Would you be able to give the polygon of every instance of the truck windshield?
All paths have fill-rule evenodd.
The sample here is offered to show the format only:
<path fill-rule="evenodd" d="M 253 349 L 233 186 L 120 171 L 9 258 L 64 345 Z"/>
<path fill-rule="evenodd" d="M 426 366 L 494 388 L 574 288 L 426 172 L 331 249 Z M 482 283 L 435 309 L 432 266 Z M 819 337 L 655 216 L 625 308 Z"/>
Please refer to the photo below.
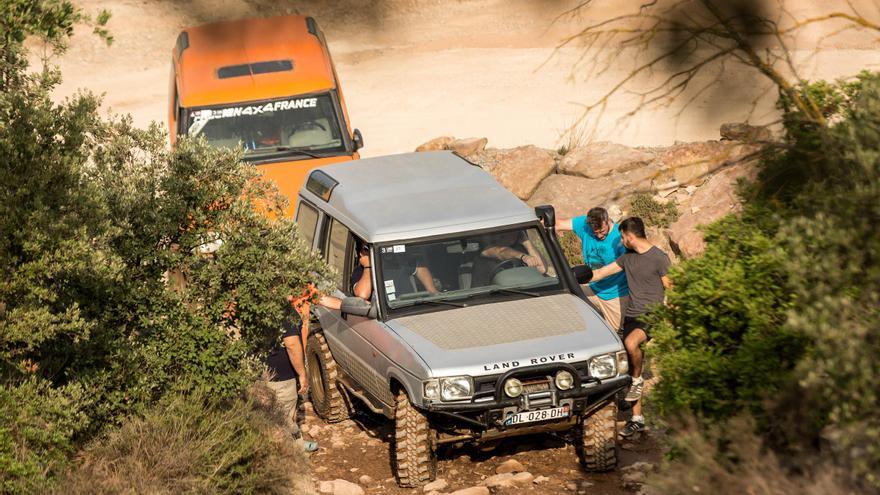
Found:
<path fill-rule="evenodd" d="M 343 136 L 330 93 L 230 105 L 187 109 L 186 131 L 189 136 L 204 135 L 210 144 L 219 147 L 243 146 L 247 150 L 245 158 L 255 158 L 278 154 L 293 154 L 297 151 L 315 153 L 325 153 L 345 151 Z"/>
<path fill-rule="evenodd" d="M 531 227 L 471 235 L 460 235 L 438 240 L 387 245 L 377 248 L 380 261 L 379 286 L 389 308 L 394 309 L 433 303 L 450 302 L 469 304 L 471 300 L 492 296 L 502 298 L 533 297 L 563 289 L 558 275 L 559 269 L 554 263 L 537 228 Z"/>

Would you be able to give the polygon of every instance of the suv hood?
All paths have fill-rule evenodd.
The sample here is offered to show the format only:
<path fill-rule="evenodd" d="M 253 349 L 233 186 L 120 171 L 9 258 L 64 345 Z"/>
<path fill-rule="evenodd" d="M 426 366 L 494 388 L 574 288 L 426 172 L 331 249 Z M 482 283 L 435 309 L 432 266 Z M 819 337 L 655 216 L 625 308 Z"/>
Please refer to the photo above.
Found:
<path fill-rule="evenodd" d="M 397 318 L 386 322 L 426 363 L 435 377 L 462 375 L 476 376 L 497 374 L 515 368 L 555 362 L 580 362 L 594 356 L 624 349 L 621 341 L 600 316 L 584 301 L 571 294 L 554 295 L 472 306 Z"/>

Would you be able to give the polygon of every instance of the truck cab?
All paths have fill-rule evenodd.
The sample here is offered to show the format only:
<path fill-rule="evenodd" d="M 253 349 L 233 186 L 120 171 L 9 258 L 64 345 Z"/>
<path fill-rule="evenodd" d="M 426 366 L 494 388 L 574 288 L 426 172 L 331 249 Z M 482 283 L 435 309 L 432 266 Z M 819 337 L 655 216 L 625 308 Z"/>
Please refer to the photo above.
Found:
<path fill-rule="evenodd" d="M 273 181 L 291 203 L 285 213 L 290 217 L 300 186 L 313 167 L 360 158 L 357 151 L 363 146 L 363 138 L 357 129 L 352 130 L 336 71 L 323 34 L 312 17 L 294 15 L 277 17 L 220 22 L 189 28 L 180 33 L 172 53 L 168 117 L 171 145 L 175 145 L 179 136 L 204 136 L 211 145 L 219 147 L 244 147 L 244 159 L 256 165 L 265 178 Z"/>

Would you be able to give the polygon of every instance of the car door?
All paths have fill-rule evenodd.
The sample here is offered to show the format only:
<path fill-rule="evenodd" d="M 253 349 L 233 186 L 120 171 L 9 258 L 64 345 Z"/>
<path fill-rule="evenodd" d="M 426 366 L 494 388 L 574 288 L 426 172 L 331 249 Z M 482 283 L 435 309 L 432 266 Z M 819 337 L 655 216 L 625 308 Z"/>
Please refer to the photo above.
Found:
<path fill-rule="evenodd" d="M 356 384 L 382 400 L 388 400 L 387 382 L 378 367 L 380 355 L 366 336 L 379 330 L 380 323 L 372 319 L 344 314 L 339 311 L 320 307 L 315 309 L 334 358 L 345 373 L 355 380 Z M 344 225 L 335 219 L 327 217 L 329 222 L 326 239 L 323 245 L 325 257 L 330 265 L 336 269 L 337 273 L 334 296 L 343 298 L 351 295 L 350 276 L 354 268 L 354 237 Z"/>

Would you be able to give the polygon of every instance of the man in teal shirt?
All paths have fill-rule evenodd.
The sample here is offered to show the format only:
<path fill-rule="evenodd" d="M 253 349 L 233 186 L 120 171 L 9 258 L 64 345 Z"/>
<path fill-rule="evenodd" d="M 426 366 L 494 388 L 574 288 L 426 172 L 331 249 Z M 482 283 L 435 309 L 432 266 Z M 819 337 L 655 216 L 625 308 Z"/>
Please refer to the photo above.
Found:
<path fill-rule="evenodd" d="M 581 240 L 584 263 L 594 270 L 612 263 L 625 252 L 618 226 L 611 221 L 606 210 L 600 207 L 590 209 L 586 216 L 580 216 L 569 219 L 559 219 L 555 226 L 556 232 L 573 231 Z M 621 272 L 598 281 L 583 286 L 584 292 L 588 299 L 601 313 L 612 328 L 616 330 L 620 329 L 623 317 L 630 302 L 629 291 L 625 274 Z"/>

